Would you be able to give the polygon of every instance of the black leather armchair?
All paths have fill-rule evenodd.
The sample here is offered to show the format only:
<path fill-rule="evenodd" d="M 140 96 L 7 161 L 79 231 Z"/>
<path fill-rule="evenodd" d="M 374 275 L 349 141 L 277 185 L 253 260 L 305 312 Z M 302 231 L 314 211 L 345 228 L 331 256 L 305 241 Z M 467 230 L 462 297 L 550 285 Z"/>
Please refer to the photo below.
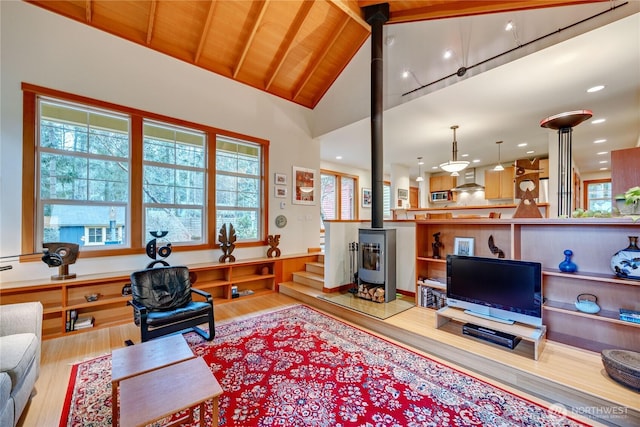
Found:
<path fill-rule="evenodd" d="M 137 271 L 131 274 L 132 298 L 130 302 L 134 310 L 134 320 L 141 330 L 141 341 L 144 342 L 162 336 L 189 329 L 193 330 L 210 342 L 215 337 L 213 300 L 209 293 L 191 287 L 191 282 L 188 268 L 183 266 L 164 266 Z M 192 301 L 192 294 L 196 294 L 207 301 Z M 199 327 L 202 323 L 208 323 L 209 333 Z"/>

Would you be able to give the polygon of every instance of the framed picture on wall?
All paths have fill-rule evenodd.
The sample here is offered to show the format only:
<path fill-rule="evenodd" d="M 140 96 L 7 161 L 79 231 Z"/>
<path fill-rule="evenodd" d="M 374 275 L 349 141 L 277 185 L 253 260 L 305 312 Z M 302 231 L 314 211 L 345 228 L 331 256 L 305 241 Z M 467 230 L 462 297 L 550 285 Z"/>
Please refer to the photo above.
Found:
<path fill-rule="evenodd" d="M 275 197 L 278 198 L 286 198 L 287 194 L 287 188 L 285 187 L 279 186 L 275 186 Z"/>
<path fill-rule="evenodd" d="M 292 204 L 311 205 L 316 205 L 316 199 L 315 192 L 317 179 L 315 170 L 297 167 L 293 166 L 293 180 L 292 185 L 293 189 L 292 200 Z"/>
<path fill-rule="evenodd" d="M 406 189 L 398 189 L 398 199 L 401 200 L 408 200 L 408 190 Z"/>
<path fill-rule="evenodd" d="M 371 189 L 367 188 L 362 188 L 362 207 L 363 207 L 367 208 L 372 206 L 372 194 Z"/>
<path fill-rule="evenodd" d="M 474 238 L 468 237 L 455 237 L 454 242 L 454 255 L 474 256 Z"/>
<path fill-rule="evenodd" d="M 287 178 L 286 174 L 279 173 L 275 173 L 275 178 L 274 176 L 275 184 L 278 185 L 286 185 L 287 183 Z"/>

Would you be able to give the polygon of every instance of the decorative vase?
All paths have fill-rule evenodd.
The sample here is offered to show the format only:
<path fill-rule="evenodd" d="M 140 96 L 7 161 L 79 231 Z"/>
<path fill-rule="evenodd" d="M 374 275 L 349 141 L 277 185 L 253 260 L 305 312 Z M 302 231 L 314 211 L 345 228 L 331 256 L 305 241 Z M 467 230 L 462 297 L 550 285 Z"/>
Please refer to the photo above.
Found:
<path fill-rule="evenodd" d="M 611 267 L 617 276 L 622 278 L 629 279 L 640 280 L 640 249 L 638 246 L 638 236 L 628 236 L 629 240 L 629 246 L 619 251 L 614 254 L 611 260 Z"/>
<path fill-rule="evenodd" d="M 571 261 L 571 256 L 572 258 L 573 252 L 568 249 L 564 251 L 565 259 L 559 265 L 559 270 L 563 272 L 569 272 L 567 273 L 576 272 L 577 270 L 577 265 Z"/>

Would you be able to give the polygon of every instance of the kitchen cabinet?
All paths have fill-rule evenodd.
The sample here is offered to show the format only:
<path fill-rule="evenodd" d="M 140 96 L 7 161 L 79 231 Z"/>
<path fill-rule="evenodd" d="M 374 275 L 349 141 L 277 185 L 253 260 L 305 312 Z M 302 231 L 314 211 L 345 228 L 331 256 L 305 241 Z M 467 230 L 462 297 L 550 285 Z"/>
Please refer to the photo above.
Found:
<path fill-rule="evenodd" d="M 511 166 L 506 168 L 502 171 L 495 171 L 491 169 L 485 171 L 485 199 L 489 200 L 492 199 L 513 199 L 515 194 L 514 177 L 515 179 L 515 168 Z"/>
<path fill-rule="evenodd" d="M 443 191 L 448 191 L 457 186 L 457 182 L 456 177 L 448 175 L 437 175 L 430 177 L 430 192 Z"/>

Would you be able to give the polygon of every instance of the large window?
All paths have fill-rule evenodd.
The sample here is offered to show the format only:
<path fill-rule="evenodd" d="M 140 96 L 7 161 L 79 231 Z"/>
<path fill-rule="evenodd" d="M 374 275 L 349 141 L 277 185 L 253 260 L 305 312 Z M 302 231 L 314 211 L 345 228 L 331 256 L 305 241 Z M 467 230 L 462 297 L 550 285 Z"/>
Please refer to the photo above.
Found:
<path fill-rule="evenodd" d="M 194 249 L 216 247 L 219 227 L 232 223 L 236 231 L 236 245 L 257 245 L 266 243 L 265 217 L 267 209 L 265 196 L 266 180 L 265 160 L 268 156 L 268 141 L 242 135 L 44 88 L 23 84 L 24 102 L 23 233 L 23 252 L 39 252 L 43 242 L 59 241 L 77 243 L 95 257 L 143 251 L 154 231 L 168 231 L 165 239 L 175 245 Z"/>
<path fill-rule="evenodd" d="M 218 136 L 216 143 L 216 229 L 220 229 L 225 224 L 233 224 L 238 238 L 242 240 L 258 240 L 261 228 L 261 218 L 262 194 L 260 182 L 262 174 L 261 148 L 258 144 L 253 144 L 227 137 Z"/>
<path fill-rule="evenodd" d="M 168 231 L 166 239 L 172 243 L 183 242 L 203 243 L 205 230 L 203 221 L 206 211 L 205 199 L 206 155 L 207 139 L 205 133 L 154 122 L 145 121 L 144 126 L 143 171 L 143 197 L 145 232 L 148 241 L 152 239 L 151 231 L 161 230 Z"/>
<path fill-rule="evenodd" d="M 357 199 L 358 177 L 325 170 L 321 170 L 321 220 L 350 220 L 357 219 Z"/>
<path fill-rule="evenodd" d="M 109 112 L 41 98 L 38 103 L 39 125 L 37 158 L 38 172 L 38 220 L 37 239 L 42 242 L 68 242 L 91 245 L 99 243 L 120 244 L 125 242 L 105 240 L 94 231 L 109 226 L 127 228 L 125 211 L 129 200 L 130 163 L 129 146 L 129 131 L 130 125 L 128 117 Z"/>

